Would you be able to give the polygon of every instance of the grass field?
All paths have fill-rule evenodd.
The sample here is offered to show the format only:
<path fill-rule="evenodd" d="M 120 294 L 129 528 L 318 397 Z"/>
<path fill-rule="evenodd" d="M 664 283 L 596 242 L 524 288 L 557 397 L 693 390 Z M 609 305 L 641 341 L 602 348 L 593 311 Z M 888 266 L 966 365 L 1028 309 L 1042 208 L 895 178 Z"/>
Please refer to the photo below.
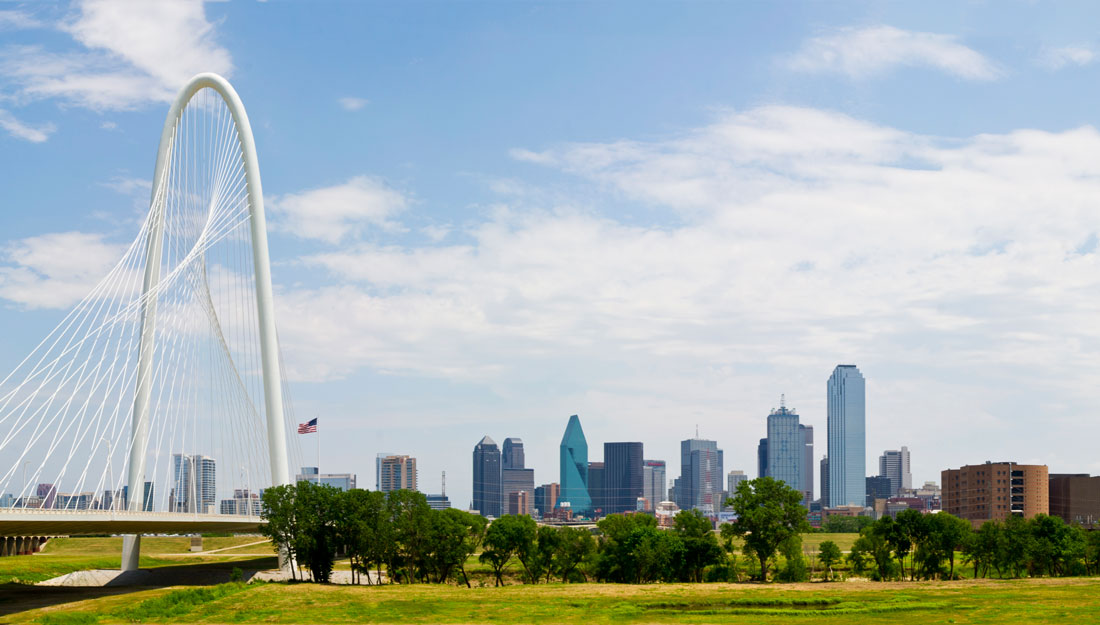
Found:
<path fill-rule="evenodd" d="M 94 569 L 115 569 L 120 568 L 122 537 L 92 538 L 52 538 L 40 553 L 32 555 L 0 557 L 0 584 L 13 582 L 34 583 L 79 570 Z M 270 556 L 259 562 L 263 566 L 276 566 L 272 550 L 266 543 L 207 555 L 190 553 L 190 537 L 142 537 L 141 568 L 148 568 L 205 563 L 218 565 L 244 561 L 256 561 L 259 554 Z M 228 537 L 208 537 L 203 539 L 203 550 L 218 549 L 262 541 L 260 536 L 232 536 Z"/>
<path fill-rule="evenodd" d="M 150 590 L 104 597 L 9 615 L 7 623 L 117 623 L 140 622 L 187 623 L 575 623 L 787 623 L 793 619 L 800 624 L 837 623 L 1091 623 L 1100 622 L 1100 579 L 1077 579 L 877 584 L 870 582 L 782 585 L 715 584 L 630 586 L 601 584 L 517 586 L 472 589 L 431 585 L 358 587 L 293 584 L 226 585 L 204 588 Z"/>

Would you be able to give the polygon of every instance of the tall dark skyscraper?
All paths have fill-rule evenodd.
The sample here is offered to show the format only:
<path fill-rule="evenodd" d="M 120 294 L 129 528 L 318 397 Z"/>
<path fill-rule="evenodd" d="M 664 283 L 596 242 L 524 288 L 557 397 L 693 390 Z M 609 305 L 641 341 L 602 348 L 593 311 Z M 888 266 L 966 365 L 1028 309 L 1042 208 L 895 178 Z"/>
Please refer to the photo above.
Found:
<path fill-rule="evenodd" d="M 807 507 L 813 499 L 814 487 L 814 433 L 813 426 L 800 425 L 800 430 L 803 435 L 803 440 L 804 446 L 802 464 L 802 489 L 804 493 L 804 503 Z"/>
<path fill-rule="evenodd" d="M 643 444 L 639 442 L 604 442 L 605 489 L 606 514 L 637 510 L 637 499 L 644 496 L 643 487 L 644 483 Z"/>
<path fill-rule="evenodd" d="M 759 440 L 757 453 L 758 469 L 758 477 L 763 477 L 768 475 L 768 438 L 763 438 Z"/>
<path fill-rule="evenodd" d="M 530 500 L 534 502 L 534 482 L 533 469 L 524 468 L 524 449 L 522 440 L 518 438 L 506 438 L 503 444 L 502 455 L 502 502 L 505 514 L 523 514 L 527 511 L 513 507 L 512 503 L 519 500 L 511 497 L 513 493 L 526 492 Z"/>
<path fill-rule="evenodd" d="M 487 434 L 475 447 L 473 454 L 473 507 L 484 516 L 500 517 L 502 513 L 501 454 L 497 445 Z"/>
<path fill-rule="evenodd" d="M 506 469 L 515 468 L 525 468 L 525 461 L 524 446 L 522 440 L 518 438 L 510 437 L 505 439 L 502 448 L 502 467 Z"/>
<path fill-rule="evenodd" d="M 606 489 L 606 480 L 605 463 L 601 462 L 590 462 L 588 465 L 588 489 L 591 502 L 591 511 L 593 515 L 606 516 L 607 512 Z"/>
<path fill-rule="evenodd" d="M 829 478 L 830 477 L 828 456 L 823 456 L 820 462 L 819 470 L 820 472 L 820 500 L 823 508 L 828 508 L 830 495 Z"/>
<path fill-rule="evenodd" d="M 558 506 L 565 502 L 569 503 L 574 514 L 586 514 L 590 511 L 592 504 L 588 489 L 588 450 L 585 436 L 577 415 L 572 415 L 569 419 L 568 424 L 560 444 L 560 491 Z"/>

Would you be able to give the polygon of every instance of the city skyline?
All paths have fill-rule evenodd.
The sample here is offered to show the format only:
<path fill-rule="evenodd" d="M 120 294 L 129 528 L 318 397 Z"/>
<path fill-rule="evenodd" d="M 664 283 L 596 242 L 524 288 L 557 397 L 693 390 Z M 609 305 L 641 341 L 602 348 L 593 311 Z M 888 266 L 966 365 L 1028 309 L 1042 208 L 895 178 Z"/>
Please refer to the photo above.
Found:
<path fill-rule="evenodd" d="M 0 246 L 0 370 L 10 371 L 120 257 L 147 210 L 156 143 L 173 93 L 196 72 L 223 72 L 247 102 L 266 184 L 276 321 L 298 420 L 322 414 L 320 470 L 371 475 L 371 449 L 416 455 L 425 492 L 440 491 L 439 473 L 450 476 L 449 497 L 461 507 L 471 499 L 469 448 L 484 432 L 523 438 L 536 485 L 555 481 L 562 416 L 580 414 L 592 445 L 632 439 L 676 471 L 680 442 L 696 431 L 725 450 L 725 467 L 752 474 L 761 418 L 781 391 L 817 434 L 816 456 L 824 455 L 827 407 L 821 384 L 836 363 L 857 362 L 868 377 L 865 467 L 872 474 L 880 451 L 909 446 L 917 485 L 972 455 L 1050 464 L 1051 473 L 1100 472 L 1088 442 L 1097 435 L 1093 313 L 1100 251 L 1091 198 L 1098 197 L 1100 50 L 1088 26 L 1100 18 L 1100 6 L 1053 12 L 1043 4 L 823 5 L 817 3 L 654 6 L 472 3 L 425 18 L 422 7 L 341 3 L 320 14 L 294 3 L 188 3 L 170 15 L 155 3 L 134 3 L 121 13 L 94 2 L 5 5 L 0 48 L 0 163 L 7 174 Z M 225 483 L 247 483 L 227 447 L 181 449 L 220 459 Z M 304 82 L 291 94 L 279 86 L 288 71 Z M 172 55 L 150 42 L 167 41 L 193 54 Z M 311 460 L 316 440 L 291 437 Z M 162 507 L 171 485 L 160 483 L 157 506 Z"/>

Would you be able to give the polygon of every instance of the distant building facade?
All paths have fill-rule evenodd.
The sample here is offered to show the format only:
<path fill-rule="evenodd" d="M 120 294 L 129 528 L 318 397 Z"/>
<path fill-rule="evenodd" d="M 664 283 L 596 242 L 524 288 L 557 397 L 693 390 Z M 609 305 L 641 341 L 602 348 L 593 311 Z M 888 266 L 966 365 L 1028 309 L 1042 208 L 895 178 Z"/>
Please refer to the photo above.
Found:
<path fill-rule="evenodd" d="M 861 506 L 865 503 L 866 487 L 866 414 L 865 381 L 863 376 L 855 365 L 837 365 L 827 383 L 827 437 L 829 464 L 829 498 L 827 507 L 834 508 L 851 505 Z"/>
<path fill-rule="evenodd" d="M 604 478 L 605 498 L 605 514 L 620 513 L 637 510 L 638 500 L 644 498 L 644 463 L 643 444 L 639 442 L 604 442 L 604 460 L 605 474 Z"/>
<path fill-rule="evenodd" d="M 556 483 L 550 483 L 536 487 L 534 491 L 534 506 L 537 510 L 540 516 L 548 516 L 554 511 L 560 495 L 560 484 Z"/>
<path fill-rule="evenodd" d="M 804 435 L 800 428 L 799 415 L 781 403 L 780 408 L 771 411 L 767 418 L 767 468 L 766 475 L 782 482 L 793 489 L 803 492 L 802 483 L 802 464 L 804 453 Z"/>
<path fill-rule="evenodd" d="M 643 494 L 648 504 L 648 510 L 652 511 L 656 509 L 657 504 L 667 499 L 667 468 L 665 460 L 643 460 Z"/>
<path fill-rule="evenodd" d="M 868 507 L 874 507 L 876 500 L 885 500 L 890 499 L 893 495 L 891 492 L 891 481 L 888 477 L 882 476 L 865 477 L 865 505 Z"/>
<path fill-rule="evenodd" d="M 397 490 L 418 490 L 418 471 L 416 458 L 406 455 L 391 455 L 378 459 L 377 463 L 379 474 L 376 481 L 379 491 L 386 492 Z"/>
<path fill-rule="evenodd" d="M 678 506 L 682 509 L 697 509 L 708 515 L 715 515 L 719 512 L 721 504 L 722 482 L 724 475 L 722 450 L 718 449 L 716 441 L 694 438 L 681 441 L 681 474 L 677 488 Z"/>
<path fill-rule="evenodd" d="M 445 510 L 452 507 L 449 499 L 445 493 L 439 494 L 425 494 L 430 509 L 437 510 Z"/>
<path fill-rule="evenodd" d="M 829 462 L 827 456 L 823 456 L 820 461 L 819 465 L 820 485 L 820 500 L 822 508 L 827 508 L 830 495 L 829 490 Z"/>
<path fill-rule="evenodd" d="M 356 474 L 344 473 L 346 474 L 321 474 L 318 467 L 301 467 L 301 472 L 295 476 L 295 482 L 300 482 L 305 481 L 320 485 L 327 485 L 342 491 L 352 490 L 356 488 Z"/>
<path fill-rule="evenodd" d="M 233 498 L 220 500 L 220 514 L 243 515 L 259 516 L 261 512 L 261 502 L 259 494 L 246 489 L 235 489 Z"/>
<path fill-rule="evenodd" d="M 814 499 L 814 431 L 812 426 L 800 424 L 800 428 L 803 438 L 803 446 L 801 488 L 803 492 L 803 498 L 804 504 L 808 506 Z"/>
<path fill-rule="evenodd" d="M 879 475 L 889 478 L 891 483 L 891 497 L 897 497 L 902 489 L 912 489 L 912 478 L 910 466 L 910 452 L 906 446 L 902 446 L 899 450 L 886 450 L 879 458 Z"/>
<path fill-rule="evenodd" d="M 527 493 L 527 501 L 533 501 L 534 487 L 534 470 L 524 467 L 525 457 L 523 443 L 520 438 L 505 438 L 502 449 L 502 496 L 505 508 L 504 514 L 530 514 L 530 512 L 523 512 L 518 508 L 513 507 L 512 493 L 523 492 Z M 533 505 L 528 507 L 533 509 Z"/>
<path fill-rule="evenodd" d="M 563 502 L 569 502 L 571 515 L 586 515 L 592 507 L 592 503 L 588 488 L 588 451 L 587 442 L 578 415 L 571 415 L 560 445 L 560 492 L 556 507 L 560 507 Z"/>
<path fill-rule="evenodd" d="M 170 511 L 177 512 L 186 512 L 213 513 L 216 500 L 216 463 L 214 459 L 203 455 L 176 454 L 172 454 L 172 489 L 169 503 Z"/>
<path fill-rule="evenodd" d="M 589 462 L 588 467 L 588 490 L 591 503 L 590 513 L 594 516 L 606 516 L 607 504 L 605 482 L 605 463 L 601 462 Z"/>
<path fill-rule="evenodd" d="M 1100 476 L 1090 476 L 1086 474 L 1050 474 L 1049 479 L 1049 514 L 1062 518 L 1066 523 L 1077 524 L 1088 529 L 1100 529 Z"/>
<path fill-rule="evenodd" d="M 764 477 L 768 475 L 768 447 L 769 443 L 768 438 L 763 438 L 758 441 L 757 456 L 757 477 Z"/>
<path fill-rule="evenodd" d="M 481 515 L 488 517 L 501 517 L 503 510 L 501 475 L 501 451 L 495 442 L 487 434 L 475 447 L 473 454 L 473 508 L 479 511 Z"/>
<path fill-rule="evenodd" d="M 943 470 L 941 474 L 943 511 L 970 521 L 975 528 L 989 520 L 1003 520 L 1010 516 L 1021 516 L 1027 518 L 1049 513 L 1049 497 L 1048 470 L 1045 465 L 1024 465 L 1011 462 L 988 463 L 977 465 L 969 465 L 956 469 Z"/>
<path fill-rule="evenodd" d="M 736 494 L 737 486 L 742 482 L 748 480 L 748 476 L 741 470 L 730 470 L 727 475 L 727 488 L 728 496 L 732 497 Z"/>

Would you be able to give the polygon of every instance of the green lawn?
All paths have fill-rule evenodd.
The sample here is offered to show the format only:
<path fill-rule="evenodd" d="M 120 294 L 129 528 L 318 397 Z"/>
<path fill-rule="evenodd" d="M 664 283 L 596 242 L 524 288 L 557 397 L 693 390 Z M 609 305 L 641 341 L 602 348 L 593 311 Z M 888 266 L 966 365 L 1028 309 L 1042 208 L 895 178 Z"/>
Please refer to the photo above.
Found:
<path fill-rule="evenodd" d="M 164 622 L 169 623 L 359 623 L 630 623 L 789 623 L 793 617 L 799 624 L 882 623 L 1100 623 L 1100 580 L 1088 578 L 1071 579 L 879 584 L 868 582 L 823 584 L 771 585 L 679 584 L 636 586 L 595 584 L 523 586 L 469 589 L 434 585 L 351 587 L 294 584 L 227 585 L 204 589 L 158 590 L 111 596 L 11 615 L 7 622 L 82 623 Z"/>
<path fill-rule="evenodd" d="M 115 569 L 120 568 L 122 537 L 73 537 L 51 539 L 39 554 L 0 558 L 0 583 L 34 583 L 79 570 L 94 569 Z M 272 553 L 263 545 L 205 556 L 190 553 L 190 537 L 142 537 L 141 567 L 146 568 L 205 563 L 218 565 L 257 559 L 255 553 Z M 207 550 L 242 545 L 263 539 L 257 536 L 204 537 L 203 548 Z M 277 565 L 264 562 L 270 566 Z"/>

